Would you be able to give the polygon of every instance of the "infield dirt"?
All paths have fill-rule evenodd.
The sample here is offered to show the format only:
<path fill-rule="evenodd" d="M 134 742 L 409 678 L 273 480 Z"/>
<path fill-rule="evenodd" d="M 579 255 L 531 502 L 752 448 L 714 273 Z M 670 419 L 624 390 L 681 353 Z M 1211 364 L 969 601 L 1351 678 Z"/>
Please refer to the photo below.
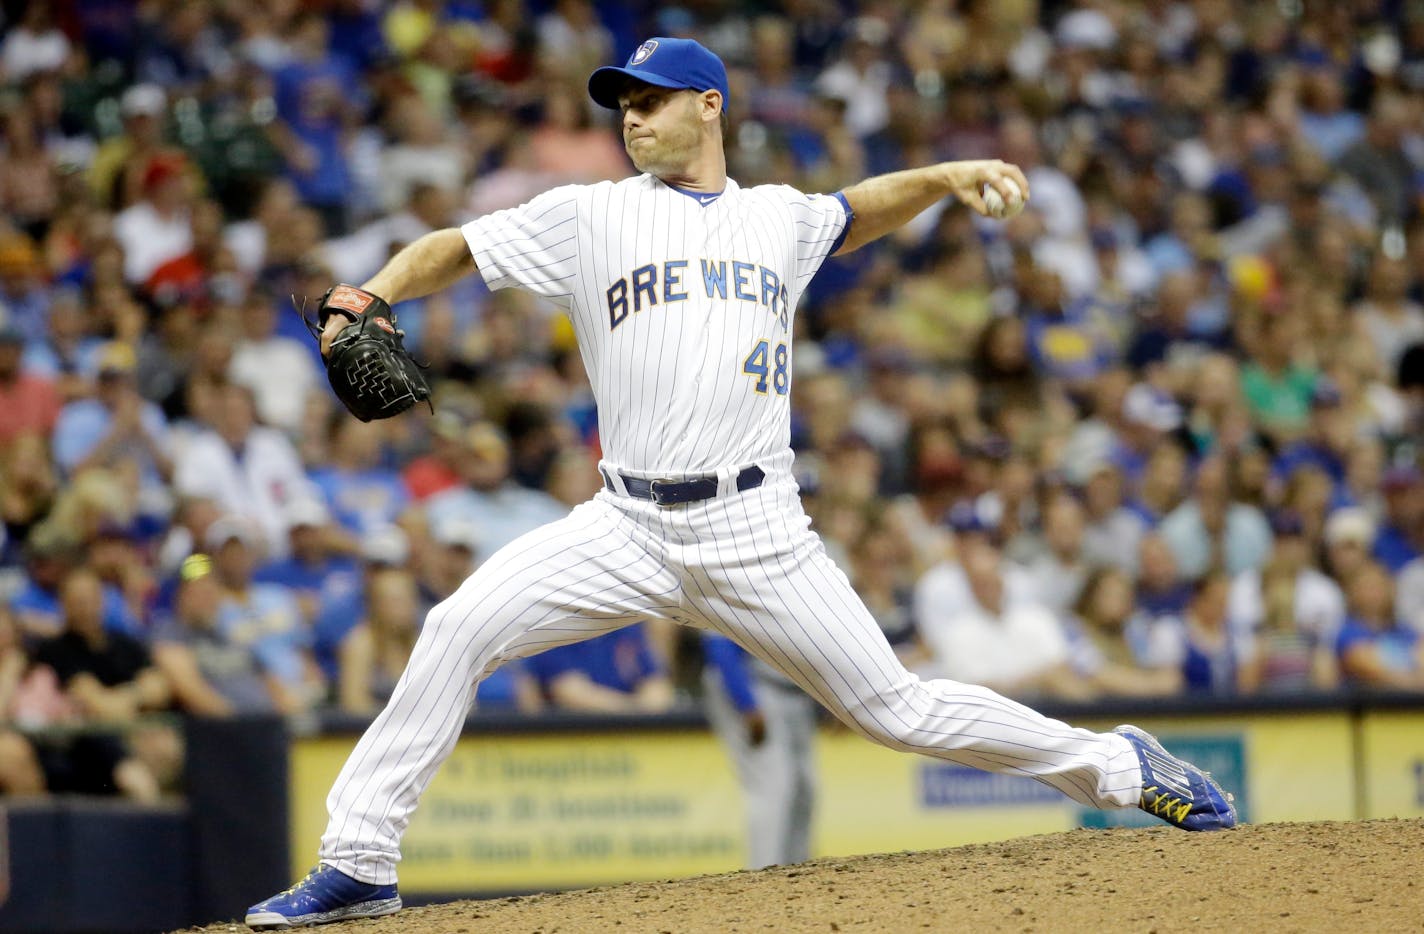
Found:
<path fill-rule="evenodd" d="M 919 931 L 1016 932 L 1396 932 L 1424 930 L 1424 873 L 1419 872 L 1424 851 L 1424 819 L 1256 825 L 1216 834 L 1188 834 L 1172 829 L 1082 830 L 944 850 L 815 860 L 800 865 L 674 881 L 632 884 L 562 893 L 411 908 L 387 918 L 343 923 L 315 929 L 325 934 L 720 934 L 750 932 L 894 934 Z M 192 930 L 189 934 L 231 934 L 247 927 L 229 922 Z"/>

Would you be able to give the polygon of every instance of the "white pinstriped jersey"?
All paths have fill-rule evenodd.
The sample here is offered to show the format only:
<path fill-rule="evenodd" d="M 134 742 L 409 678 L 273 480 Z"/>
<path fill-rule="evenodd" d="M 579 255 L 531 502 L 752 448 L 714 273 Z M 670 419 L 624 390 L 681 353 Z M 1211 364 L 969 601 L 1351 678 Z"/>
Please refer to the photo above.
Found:
<path fill-rule="evenodd" d="M 597 403 L 604 460 L 623 470 L 654 476 L 702 474 L 763 459 L 790 448 L 791 316 L 804 288 L 825 259 L 843 241 L 851 215 L 842 195 L 806 195 L 787 186 L 741 187 L 731 179 L 720 195 L 680 191 L 647 174 L 621 181 L 552 189 L 517 208 L 496 212 L 465 224 L 461 229 L 489 288 L 524 287 L 561 305 L 571 318 Z"/>

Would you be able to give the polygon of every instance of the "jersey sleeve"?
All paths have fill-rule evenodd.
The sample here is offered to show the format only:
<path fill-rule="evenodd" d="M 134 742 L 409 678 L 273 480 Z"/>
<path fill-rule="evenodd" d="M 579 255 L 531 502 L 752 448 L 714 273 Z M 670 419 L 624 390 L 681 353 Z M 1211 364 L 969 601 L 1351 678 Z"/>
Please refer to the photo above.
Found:
<path fill-rule="evenodd" d="M 854 216 L 848 201 L 842 193 L 830 194 L 804 194 L 788 187 L 783 187 L 783 192 L 788 199 L 794 226 L 797 286 L 802 289 L 819 269 L 825 259 L 839 249 L 848 234 Z"/>
<path fill-rule="evenodd" d="M 578 270 L 578 186 L 563 186 L 544 193 L 518 207 L 494 212 L 466 223 L 460 228 L 484 279 L 490 290 L 521 287 L 566 306 L 573 292 Z"/>

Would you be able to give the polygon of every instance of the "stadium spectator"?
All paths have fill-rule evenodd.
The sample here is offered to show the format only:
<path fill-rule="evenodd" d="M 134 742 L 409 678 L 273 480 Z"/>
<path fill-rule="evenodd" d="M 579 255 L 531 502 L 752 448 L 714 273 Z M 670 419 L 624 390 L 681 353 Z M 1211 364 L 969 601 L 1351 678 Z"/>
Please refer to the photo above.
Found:
<path fill-rule="evenodd" d="M 1424 547 L 1424 477 L 1417 468 L 1406 464 L 1387 469 L 1382 479 L 1384 498 L 1384 513 L 1372 546 L 1372 555 L 1393 574 L 1397 574 L 1407 563 L 1419 557 Z"/>
<path fill-rule="evenodd" d="M 190 554 L 179 571 L 180 579 L 170 616 L 156 627 L 151 640 L 154 662 L 170 683 L 176 707 L 197 716 L 224 717 L 247 713 L 269 713 L 280 709 L 285 693 L 261 664 L 251 645 L 242 643 L 233 630 L 219 627 L 223 592 L 213 573 L 213 561 L 207 554 Z"/>
<path fill-rule="evenodd" d="M 544 696 L 554 707 L 574 711 L 612 713 L 655 713 L 668 710 L 674 698 L 671 682 L 656 659 L 640 623 L 582 642 L 551 649 L 528 659 L 527 665 Z"/>
<path fill-rule="evenodd" d="M 1140 514 L 1124 503 L 1122 475 L 1109 460 L 1088 468 L 1088 476 L 1083 488 L 1083 502 L 1085 510 L 1085 524 L 1082 535 L 1082 557 L 1089 565 L 1113 567 L 1129 573 L 1135 573 L 1141 541 L 1148 528 Z"/>
<path fill-rule="evenodd" d="M 25 337 L 15 325 L 0 325 L 0 446 L 10 446 L 21 434 L 34 433 L 49 436 L 60 413 L 60 401 L 57 390 L 51 380 L 23 365 Z"/>
<path fill-rule="evenodd" d="M 265 289 L 257 288 L 250 292 L 241 307 L 242 334 L 232 351 L 228 374 L 232 381 L 249 389 L 253 395 L 259 422 L 293 435 L 300 432 L 310 396 L 319 389 L 321 377 L 308 342 L 280 333 L 278 327 L 278 298 Z"/>
<path fill-rule="evenodd" d="M 994 686 L 995 690 L 1018 697 L 1038 694 L 1080 696 L 1084 687 L 1069 666 L 1069 647 L 1065 632 L 1052 611 L 1036 599 L 1033 581 L 1023 571 L 1010 571 L 992 537 L 966 518 L 959 520 L 958 561 L 963 590 L 952 603 L 940 604 L 922 578 L 917 598 L 917 625 L 931 658 L 921 669 L 935 676 Z"/>
<path fill-rule="evenodd" d="M 298 500 L 287 506 L 284 515 L 288 530 L 289 551 L 286 557 L 261 564 L 253 576 L 256 582 L 276 584 L 289 589 L 297 600 L 306 623 L 313 624 L 327 608 L 338 605 L 360 588 L 362 574 L 351 554 L 360 547 L 358 542 L 332 525 L 331 514 L 320 500 Z"/>
<path fill-rule="evenodd" d="M 1344 596 L 1335 582 L 1311 564 L 1311 550 L 1304 536 L 1304 526 L 1298 514 L 1283 511 L 1272 515 L 1272 527 L 1275 537 L 1271 557 L 1263 567 L 1242 572 L 1232 580 L 1227 611 L 1231 629 L 1238 634 L 1252 634 L 1255 651 L 1243 667 L 1243 690 L 1282 693 L 1329 689 L 1337 685 L 1333 646 L 1345 616 Z"/>
<path fill-rule="evenodd" d="M 510 478 L 510 450 L 507 437 L 495 424 L 486 421 L 476 423 L 467 430 L 465 438 L 465 455 L 462 469 L 464 485 L 430 497 L 425 502 L 425 510 L 435 528 L 447 523 L 462 522 L 478 530 L 477 554 L 489 555 L 524 533 L 567 514 L 567 508 L 546 493 L 518 486 Z"/>
<path fill-rule="evenodd" d="M 369 575 L 366 584 L 366 618 L 347 634 L 340 647 L 337 699 L 341 710 L 355 714 L 373 714 L 383 707 L 405 667 L 418 632 L 420 608 L 416 579 L 407 569 L 388 568 Z"/>
<path fill-rule="evenodd" d="M 250 521 L 238 516 L 225 516 L 208 527 L 203 544 L 212 558 L 215 578 L 220 590 L 216 616 L 216 629 L 223 638 L 247 649 L 255 657 L 264 674 L 277 711 L 288 715 L 310 710 L 323 698 L 327 682 L 312 656 L 312 633 L 304 623 L 295 595 L 283 586 L 253 581 L 256 554 L 264 547 L 262 538 Z"/>
<path fill-rule="evenodd" d="M 1355 574 L 1347 587 L 1349 614 L 1339 633 L 1335 646 L 1341 670 L 1349 684 L 1356 686 L 1424 691 L 1424 640 L 1417 631 L 1400 625 L 1396 614 L 1394 582 L 1383 565 L 1367 561 Z"/>
<path fill-rule="evenodd" d="M 459 413 L 440 409 L 430 421 L 430 451 L 408 461 L 403 470 L 402 478 L 411 499 L 418 502 L 462 484 L 461 466 L 465 457 L 464 440 L 468 427 Z"/>
<path fill-rule="evenodd" d="M 1084 553 L 1085 513 L 1077 499 L 1067 492 L 1050 493 L 1042 514 L 1042 549 L 1036 557 L 1026 562 L 1026 569 L 1035 581 L 1036 592 L 1040 602 L 1063 621 L 1079 597 L 1089 572 L 1089 565 Z"/>
<path fill-rule="evenodd" d="M 1261 566 L 1268 556 L 1271 542 L 1269 524 L 1258 508 L 1238 500 L 1233 489 L 1233 467 L 1222 455 L 1212 455 L 1198 464 L 1193 495 L 1161 522 L 1160 534 L 1171 550 L 1179 572 L 1185 579 L 1198 580 L 1213 566 L 1221 566 L 1231 575 Z"/>
<path fill-rule="evenodd" d="M 23 434 L 0 446 L 0 524 L 0 573 L 12 578 L 22 563 L 25 544 L 30 533 L 41 523 L 54 507 L 59 484 L 43 437 L 37 434 Z"/>
<path fill-rule="evenodd" d="M 173 469 L 166 420 L 161 410 L 139 394 L 136 379 L 137 358 L 133 348 L 125 343 L 111 342 L 100 351 L 94 399 L 75 400 L 64 407 L 55 425 L 52 441 L 56 463 L 69 481 L 89 467 L 115 468 L 122 464 L 134 466 L 149 502 L 163 502 Z"/>
<path fill-rule="evenodd" d="M 332 415 L 328 422 L 329 442 L 327 462 L 309 471 L 312 481 L 320 491 L 336 522 L 354 535 L 360 536 L 394 523 L 408 504 L 408 495 L 398 473 L 385 466 L 388 428 L 381 422 L 364 423 L 353 419 L 343 410 Z"/>
<path fill-rule="evenodd" d="M 1133 589 L 1131 577 L 1120 568 L 1102 567 L 1089 574 L 1072 608 L 1067 622 L 1070 650 L 1070 663 L 1077 674 L 1086 682 L 1090 693 L 1112 696 L 1146 697 L 1171 695 L 1181 691 L 1183 676 L 1179 666 L 1165 663 L 1152 666 L 1140 664 L 1127 641 L 1126 628 L 1133 615 Z"/>
<path fill-rule="evenodd" d="M 256 423 L 253 396 L 245 387 L 231 384 L 218 386 L 212 402 L 212 423 L 189 439 L 177 459 L 174 472 L 174 487 L 181 496 L 210 498 L 228 513 L 244 517 L 261 530 L 263 543 L 269 557 L 285 556 L 288 546 L 284 509 L 293 502 L 321 497 L 288 439 L 278 431 Z"/>
<path fill-rule="evenodd" d="M 165 154 L 153 157 L 143 169 L 141 176 L 140 198 L 114 216 L 113 231 L 123 251 L 123 271 L 125 282 L 135 286 L 147 283 L 152 275 L 164 265 L 189 253 L 193 249 L 192 198 L 186 164 L 182 156 Z"/>
<path fill-rule="evenodd" d="M 141 713 L 167 708 L 172 694 L 167 678 L 154 666 L 149 652 L 142 643 L 122 633 L 107 631 L 104 622 L 104 589 L 94 572 L 81 568 L 68 573 L 60 590 L 65 630 L 59 635 L 36 644 L 35 662 L 52 670 L 83 722 L 113 726 L 129 725 Z M 130 752 L 121 738 L 102 732 L 80 735 L 65 752 L 66 777 L 58 783 L 52 773 L 48 778 L 51 789 L 94 793 L 112 789 L 128 797 L 146 801 L 156 801 L 162 792 L 162 778 L 149 763 Z"/>

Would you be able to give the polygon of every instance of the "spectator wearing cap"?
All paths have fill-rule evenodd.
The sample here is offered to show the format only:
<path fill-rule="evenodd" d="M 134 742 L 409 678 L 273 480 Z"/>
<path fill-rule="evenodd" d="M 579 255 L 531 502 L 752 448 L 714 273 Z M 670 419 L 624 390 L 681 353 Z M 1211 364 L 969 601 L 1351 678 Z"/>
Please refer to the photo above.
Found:
<path fill-rule="evenodd" d="M 635 624 L 588 640 L 552 648 L 528 659 L 526 663 L 544 696 L 553 706 L 565 710 L 602 713 L 659 713 L 670 709 L 674 699 L 672 684 L 653 651 L 642 624 Z"/>
<path fill-rule="evenodd" d="M 194 246 L 190 207 L 191 195 L 185 160 L 180 155 L 164 154 L 152 158 L 141 173 L 141 197 L 115 216 L 113 224 L 114 235 L 123 249 L 124 257 L 123 273 L 125 281 L 133 285 L 142 285 L 163 265 L 190 252 Z"/>
<path fill-rule="evenodd" d="M 1377 523 L 1367 511 L 1358 507 L 1347 507 L 1331 512 L 1324 523 L 1322 534 L 1326 563 L 1325 568 L 1335 582 L 1344 590 L 1348 589 L 1350 582 L 1370 559 L 1370 555 L 1377 531 Z"/>
<path fill-rule="evenodd" d="M 345 411 L 336 411 L 328 421 L 329 443 L 329 458 L 326 464 L 310 471 L 311 480 L 321 492 L 336 522 L 356 536 L 393 524 L 409 504 L 408 494 L 398 472 L 385 466 L 387 426 L 382 422 L 363 422 L 349 417 Z"/>
<path fill-rule="evenodd" d="M 1397 573 L 1409 562 L 1419 557 L 1424 549 L 1424 478 L 1419 469 L 1411 465 L 1399 465 L 1387 469 L 1382 480 L 1385 507 L 1383 517 L 1371 550 L 1372 556 L 1391 573 Z"/>
<path fill-rule="evenodd" d="M 1281 693 L 1333 688 L 1337 683 L 1333 646 L 1345 615 L 1344 595 L 1337 584 L 1312 564 L 1310 548 L 1300 516 L 1284 509 L 1273 514 L 1270 521 L 1275 538 L 1270 559 L 1259 569 L 1249 569 L 1233 577 L 1229 594 L 1227 614 L 1234 632 L 1254 635 L 1254 653 L 1243 670 L 1243 686 L 1245 690 Z"/>
<path fill-rule="evenodd" d="M 27 341 L 21 365 L 29 371 L 53 380 L 62 402 L 88 396 L 92 391 L 91 375 L 95 372 L 97 358 L 109 342 L 92 335 L 86 309 L 81 303 L 81 295 L 76 289 L 56 289 L 39 331 L 25 331 Z"/>
<path fill-rule="evenodd" d="M 156 84 L 140 83 L 128 87 L 119 98 L 119 111 L 124 131 L 101 142 L 88 169 L 88 183 L 99 204 L 117 211 L 134 203 L 141 197 L 143 173 L 152 159 L 177 155 L 163 141 L 163 132 L 168 103 L 166 92 Z"/>
<path fill-rule="evenodd" d="M 7 449 L 23 434 L 37 434 L 48 438 L 53 430 L 61 408 L 58 392 L 53 382 L 23 365 L 25 338 L 18 328 L 11 324 L 0 324 L 0 450 Z"/>
<path fill-rule="evenodd" d="M 212 558 L 213 571 L 220 591 L 216 613 L 216 630 L 223 639 L 250 650 L 266 677 L 277 710 L 287 715 L 308 710 L 325 694 L 325 679 L 312 658 L 312 631 L 304 625 L 296 595 L 281 585 L 256 582 L 252 576 L 265 540 L 248 519 L 231 514 L 214 522 L 207 530 L 203 544 Z"/>
<path fill-rule="evenodd" d="M 212 499 L 227 513 L 243 516 L 260 528 L 268 556 L 283 557 L 288 551 L 287 528 L 284 511 L 290 503 L 322 497 L 319 490 L 312 484 L 291 442 L 280 431 L 256 423 L 254 399 L 246 388 L 232 383 L 216 386 L 211 427 L 203 428 L 190 438 L 176 460 L 173 485 L 180 495 Z"/>
<path fill-rule="evenodd" d="M 1424 692 L 1424 639 L 1416 630 L 1400 625 L 1396 612 L 1394 580 L 1383 566 L 1368 560 L 1347 585 L 1349 614 L 1336 640 L 1336 651 L 1341 669 L 1349 685 Z"/>
<path fill-rule="evenodd" d="M 50 285 L 44 258 L 33 240 L 22 231 L 0 232 L 0 305 L 6 312 L 0 319 L 6 319 L 32 340 L 46 328 L 55 291 Z"/>
<path fill-rule="evenodd" d="M 957 501 L 943 518 L 953 537 L 953 556 L 942 559 L 924 571 L 915 584 L 913 602 L 915 620 L 923 642 L 925 630 L 936 630 L 951 625 L 955 617 L 973 608 L 973 597 L 963 565 L 963 554 L 975 549 L 988 549 L 1000 556 L 1003 547 L 998 518 L 991 504 L 982 499 Z M 1000 565 L 1005 603 L 1032 602 L 1034 598 L 1034 581 L 1021 566 L 1005 561 Z"/>
<path fill-rule="evenodd" d="M 468 427 L 460 415 L 449 410 L 439 410 L 430 421 L 430 450 L 408 462 L 402 472 L 402 479 L 411 499 L 420 502 L 439 493 L 458 487 L 462 482 L 461 465 L 465 455 L 464 438 Z"/>
<path fill-rule="evenodd" d="M 171 612 L 155 629 L 151 639 L 154 662 L 172 686 L 174 702 L 183 711 L 197 716 L 219 717 L 276 711 L 284 693 L 272 676 L 265 671 L 252 647 L 236 640 L 219 626 L 219 613 L 224 593 L 214 574 L 212 557 L 199 552 L 184 559 Z"/>
<path fill-rule="evenodd" d="M 1109 455 L 1130 488 L 1138 494 L 1135 498 L 1141 500 L 1144 519 L 1155 525 L 1180 496 L 1186 468 L 1185 456 L 1173 436 L 1182 424 L 1182 409 L 1170 394 L 1146 383 L 1136 383 L 1122 396 L 1122 419 Z M 1153 475 L 1161 470 L 1161 477 Z"/>
<path fill-rule="evenodd" d="M 1234 488 L 1233 467 L 1223 455 L 1212 455 L 1204 460 L 1198 467 L 1192 496 L 1163 520 L 1160 529 L 1161 535 L 1173 552 L 1180 573 L 1189 580 L 1199 579 L 1216 565 L 1233 575 L 1262 565 L 1270 554 L 1271 534 L 1267 520 L 1257 507 L 1237 500 Z"/>
<path fill-rule="evenodd" d="M 1066 634 L 1053 612 L 1036 598 L 1033 581 L 1021 570 L 1017 587 L 1001 553 L 982 522 L 968 516 L 954 517 L 959 530 L 955 584 L 962 589 L 952 603 L 938 603 L 926 582 L 935 583 L 929 571 L 917 591 L 917 623 L 920 636 L 929 652 L 929 661 L 919 667 L 925 675 L 985 685 L 1015 697 L 1043 694 L 1080 697 L 1085 687 L 1069 666 L 1069 648 Z"/>
<path fill-rule="evenodd" d="M 433 529 L 446 522 L 465 522 L 479 531 L 478 553 L 488 556 L 523 534 L 566 515 L 569 509 L 546 493 L 518 486 L 510 478 L 510 448 L 504 433 L 492 423 L 485 421 L 472 425 L 465 434 L 465 455 L 462 467 L 464 485 L 430 497 L 425 502 L 425 510 Z"/>
<path fill-rule="evenodd" d="M 1305 435 L 1287 445 L 1276 458 L 1272 465 L 1272 473 L 1275 483 L 1282 483 L 1300 466 L 1310 464 L 1320 468 L 1328 475 L 1338 490 L 1345 483 L 1347 460 L 1355 441 L 1355 425 L 1348 410 L 1344 406 L 1344 398 L 1335 382 L 1327 376 L 1317 378 L 1310 394 L 1310 408 L 1308 428 Z"/>
<path fill-rule="evenodd" d="M 160 409 L 139 394 L 136 379 L 137 356 L 130 345 L 116 341 L 108 343 L 99 354 L 94 398 L 74 401 L 64 407 L 56 423 L 52 438 L 55 459 L 64 474 L 70 478 L 91 467 L 117 468 L 128 463 L 136 468 L 144 492 L 158 503 L 167 500 L 166 483 L 173 469 L 169 446 L 167 421 Z"/>
<path fill-rule="evenodd" d="M 325 607 L 338 605 L 360 588 L 362 572 L 351 554 L 360 548 L 357 541 L 351 536 L 333 527 L 329 511 L 319 499 L 293 501 L 284 511 L 288 531 L 289 551 L 286 557 L 263 563 L 254 574 L 254 581 L 280 585 L 291 590 L 297 598 L 305 621 L 311 625 L 321 616 Z"/>

